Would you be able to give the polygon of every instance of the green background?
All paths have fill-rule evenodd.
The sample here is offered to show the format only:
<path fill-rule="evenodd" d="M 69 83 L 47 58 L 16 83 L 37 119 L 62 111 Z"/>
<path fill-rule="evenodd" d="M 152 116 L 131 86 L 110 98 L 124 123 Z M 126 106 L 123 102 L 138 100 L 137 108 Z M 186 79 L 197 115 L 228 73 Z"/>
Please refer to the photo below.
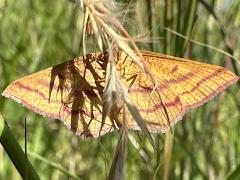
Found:
<path fill-rule="evenodd" d="M 172 152 L 164 153 L 164 148 L 170 147 L 165 134 L 155 134 L 159 152 L 155 154 L 147 138 L 139 132 L 130 132 L 135 144 L 128 141 L 128 148 L 125 171 L 126 179 L 152 179 L 155 173 L 156 179 L 162 179 L 167 172 L 170 179 L 226 179 L 240 179 L 240 95 L 239 91 L 240 83 L 238 82 L 216 98 L 199 108 L 189 111 L 183 119 L 185 119 L 174 126 L 173 147 Z M 131 35 L 145 34 L 147 38 L 138 43 L 140 49 L 155 51 L 172 55 L 183 56 L 193 59 L 199 59 L 204 62 L 220 65 L 226 67 L 239 75 L 239 65 L 231 58 L 220 52 L 219 49 L 231 54 L 238 58 L 240 57 L 240 0 L 183 1 L 177 0 L 158 0 L 154 1 L 144 0 L 138 0 L 133 2 L 132 9 L 125 20 L 125 27 Z M 73 1 L 61 0 L 56 1 L 40 0 L 33 1 L 27 0 L 0 0 L 0 93 L 12 82 L 26 75 L 82 55 L 82 28 L 83 12 Z M 18 142 L 24 150 L 24 119 L 27 118 L 27 142 L 30 161 L 41 179 L 66 179 L 70 178 L 89 179 L 106 179 L 108 173 L 119 136 L 119 132 L 112 133 L 97 139 L 82 140 L 64 127 L 60 121 L 48 119 L 34 113 L 19 104 L 0 96 L 0 111 Z M 0 179 L 22 179 L 2 146 L 0 146 Z M 188 42 L 183 38 L 177 36 L 168 29 L 178 32 L 203 44 L 203 46 L 196 42 Z M 165 167 L 163 159 L 171 158 L 169 172 Z M 88 44 L 88 52 L 92 51 L 95 45 L 90 37 Z"/>

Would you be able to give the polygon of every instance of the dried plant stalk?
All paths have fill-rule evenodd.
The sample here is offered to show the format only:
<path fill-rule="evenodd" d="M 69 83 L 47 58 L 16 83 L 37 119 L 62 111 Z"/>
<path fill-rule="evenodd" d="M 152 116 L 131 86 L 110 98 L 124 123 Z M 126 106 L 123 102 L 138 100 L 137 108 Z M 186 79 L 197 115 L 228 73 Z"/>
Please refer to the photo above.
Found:
<path fill-rule="evenodd" d="M 125 13 L 128 9 L 126 11 L 112 12 L 118 10 L 117 4 L 113 1 L 105 1 L 83 0 L 79 0 L 80 4 L 84 12 L 83 41 L 83 52 L 85 57 L 87 51 L 86 44 L 86 39 L 89 34 L 93 35 L 96 41 L 98 46 L 101 51 L 108 51 L 109 55 L 106 72 L 106 76 L 103 97 L 103 103 L 102 126 L 104 124 L 106 117 L 110 114 L 112 110 L 117 109 L 125 104 L 126 104 L 134 119 L 137 123 L 141 129 L 147 136 L 154 148 L 154 141 L 149 131 L 148 130 L 143 118 L 141 116 L 136 107 L 132 102 L 128 95 L 127 88 L 122 84 L 115 65 L 115 61 L 117 60 L 117 53 L 119 49 L 125 52 L 132 60 L 135 63 L 148 75 L 152 81 L 152 85 L 156 87 L 157 83 L 148 66 L 144 63 L 144 59 L 140 51 L 135 43 L 133 38 L 127 33 L 118 17 L 120 14 Z"/>

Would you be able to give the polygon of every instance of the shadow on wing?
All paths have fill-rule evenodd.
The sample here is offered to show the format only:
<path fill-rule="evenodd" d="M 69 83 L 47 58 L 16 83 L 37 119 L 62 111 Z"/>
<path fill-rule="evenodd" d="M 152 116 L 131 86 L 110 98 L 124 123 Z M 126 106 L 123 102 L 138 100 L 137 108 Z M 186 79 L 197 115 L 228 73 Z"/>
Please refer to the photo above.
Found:
<path fill-rule="evenodd" d="M 86 55 L 86 59 L 78 59 L 71 61 L 67 64 L 61 64 L 53 67 L 51 73 L 51 78 L 49 86 L 49 101 L 51 100 L 53 88 L 57 85 L 57 92 L 61 94 L 61 108 L 59 111 L 60 116 L 65 116 L 65 112 L 69 110 L 68 114 L 70 119 L 70 129 L 76 133 L 83 136 L 88 137 L 92 137 L 92 129 L 89 128 L 93 120 L 100 119 L 96 117 L 102 110 L 102 100 L 101 96 L 104 88 L 103 85 L 105 74 L 107 58 L 107 54 L 101 54 L 97 56 L 93 54 Z M 60 119 L 65 119 L 68 117 L 64 117 Z M 56 79 L 58 79 L 58 83 L 56 83 Z"/>

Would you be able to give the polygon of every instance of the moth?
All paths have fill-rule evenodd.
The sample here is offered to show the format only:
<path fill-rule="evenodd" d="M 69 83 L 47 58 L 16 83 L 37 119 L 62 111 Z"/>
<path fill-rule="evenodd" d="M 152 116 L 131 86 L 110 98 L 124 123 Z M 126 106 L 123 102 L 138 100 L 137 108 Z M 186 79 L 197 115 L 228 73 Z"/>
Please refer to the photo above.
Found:
<path fill-rule="evenodd" d="M 54 66 L 36 73 L 26 76 L 15 81 L 6 88 L 2 95 L 18 102 L 24 106 L 37 113 L 52 119 L 58 119 L 62 121 L 66 127 L 72 130 L 77 135 L 95 138 L 117 129 L 121 126 L 122 118 L 122 109 L 116 109 L 116 116 L 108 116 L 102 126 L 102 97 L 104 88 L 106 67 L 108 55 L 107 53 L 94 53 L 86 55 L 86 58 L 80 57 L 74 59 L 68 62 Z M 146 126 L 150 132 L 154 132 L 163 133 L 170 128 L 180 120 L 188 109 L 195 108 L 205 103 L 239 79 L 236 75 L 223 67 L 166 55 L 145 51 L 141 51 L 144 61 L 149 67 L 157 82 L 157 86 L 153 90 L 151 80 L 124 52 L 120 52 L 116 65 L 122 82 L 127 88 L 131 99 L 146 122 Z M 129 129 L 139 130 L 139 128 L 128 111 L 126 113 L 127 125 Z M 160 101 L 159 93 L 162 96 Z"/>

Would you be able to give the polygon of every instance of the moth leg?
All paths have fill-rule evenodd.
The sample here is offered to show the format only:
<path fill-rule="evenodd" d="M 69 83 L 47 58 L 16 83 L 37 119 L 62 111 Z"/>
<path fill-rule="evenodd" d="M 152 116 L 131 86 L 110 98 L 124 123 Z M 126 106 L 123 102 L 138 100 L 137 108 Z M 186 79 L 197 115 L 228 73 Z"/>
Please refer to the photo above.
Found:
<path fill-rule="evenodd" d="M 109 132 L 111 132 L 113 128 L 114 129 L 118 129 L 122 126 L 122 122 L 119 119 L 119 114 L 120 114 L 122 109 L 122 105 L 117 104 L 113 106 L 109 114 L 108 115 L 109 118 L 111 122 L 111 129 L 110 127 Z M 104 125 L 104 122 L 102 122 L 99 134 L 100 136 L 101 132 L 101 131 Z"/>

